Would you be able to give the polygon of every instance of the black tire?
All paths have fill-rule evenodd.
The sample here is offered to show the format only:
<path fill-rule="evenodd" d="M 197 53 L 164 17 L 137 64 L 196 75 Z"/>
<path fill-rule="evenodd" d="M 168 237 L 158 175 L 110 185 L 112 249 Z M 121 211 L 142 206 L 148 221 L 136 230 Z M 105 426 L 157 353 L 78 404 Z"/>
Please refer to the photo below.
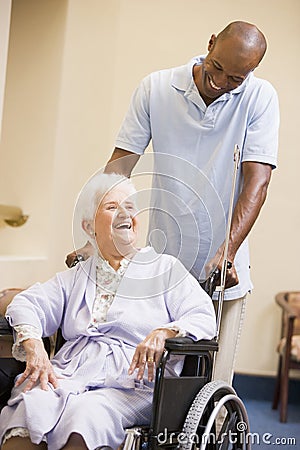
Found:
<path fill-rule="evenodd" d="M 195 398 L 189 410 L 183 427 L 180 445 L 180 450 L 191 450 L 196 446 L 202 450 L 208 447 L 218 450 L 225 450 L 230 448 L 237 449 L 250 449 L 251 446 L 246 438 L 245 434 L 249 429 L 249 423 L 247 413 L 243 404 L 232 387 L 223 381 L 217 380 L 206 384 L 199 392 Z M 218 415 L 223 405 L 225 409 L 225 417 L 222 426 L 217 435 L 215 431 L 215 419 Z M 210 433 L 213 429 L 214 434 Z"/>

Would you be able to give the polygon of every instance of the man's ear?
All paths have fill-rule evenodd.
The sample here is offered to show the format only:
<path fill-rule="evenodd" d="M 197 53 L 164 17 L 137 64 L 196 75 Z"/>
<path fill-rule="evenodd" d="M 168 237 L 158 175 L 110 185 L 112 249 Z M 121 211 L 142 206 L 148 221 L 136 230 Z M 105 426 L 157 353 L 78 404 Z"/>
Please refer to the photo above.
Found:
<path fill-rule="evenodd" d="M 216 41 L 216 37 L 217 38 L 215 34 L 212 34 L 208 44 L 208 51 L 211 51 Z"/>
<path fill-rule="evenodd" d="M 90 236 L 93 238 L 94 238 L 95 234 L 94 230 L 93 221 L 89 220 L 82 220 L 82 227 L 85 232 Z"/>

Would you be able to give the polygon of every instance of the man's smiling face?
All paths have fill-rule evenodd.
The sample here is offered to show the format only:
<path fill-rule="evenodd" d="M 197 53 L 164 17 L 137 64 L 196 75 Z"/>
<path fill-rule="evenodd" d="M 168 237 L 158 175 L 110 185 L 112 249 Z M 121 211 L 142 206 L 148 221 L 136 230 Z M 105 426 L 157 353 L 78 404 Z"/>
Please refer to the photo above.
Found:
<path fill-rule="evenodd" d="M 243 44 L 236 38 L 219 39 L 213 34 L 208 45 L 209 52 L 203 63 L 198 70 L 198 76 L 194 78 L 199 91 L 206 103 L 209 104 L 222 95 L 235 89 L 242 84 L 252 70 L 254 70 L 258 63 L 256 51 L 251 54 L 243 50 Z"/>

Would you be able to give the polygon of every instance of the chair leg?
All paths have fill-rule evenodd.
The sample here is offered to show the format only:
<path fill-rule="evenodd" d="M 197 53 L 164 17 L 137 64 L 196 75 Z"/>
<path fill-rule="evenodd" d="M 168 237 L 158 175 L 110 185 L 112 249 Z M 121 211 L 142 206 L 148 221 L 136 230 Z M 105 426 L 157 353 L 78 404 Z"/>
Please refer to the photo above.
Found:
<path fill-rule="evenodd" d="M 278 407 L 279 400 L 280 396 L 281 382 L 282 361 L 282 356 L 280 355 L 279 357 L 277 373 L 275 383 L 273 400 L 272 409 L 277 409 Z"/>
<path fill-rule="evenodd" d="M 286 361 L 283 361 L 283 368 L 281 376 L 281 380 L 280 385 L 281 383 L 280 392 L 280 422 L 286 423 L 287 419 L 287 409 L 288 401 L 289 379 L 289 367 Z"/>

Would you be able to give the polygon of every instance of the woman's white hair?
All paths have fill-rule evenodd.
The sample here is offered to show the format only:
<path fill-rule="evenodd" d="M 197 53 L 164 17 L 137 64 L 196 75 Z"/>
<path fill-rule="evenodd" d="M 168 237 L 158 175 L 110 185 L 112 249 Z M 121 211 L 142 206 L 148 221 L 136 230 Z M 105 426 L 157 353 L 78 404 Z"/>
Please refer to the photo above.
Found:
<path fill-rule="evenodd" d="M 80 195 L 80 202 L 82 206 L 81 208 L 82 212 L 81 217 L 82 221 L 93 220 L 98 208 L 100 203 L 107 193 L 115 187 L 120 185 L 124 186 L 129 187 L 132 194 L 136 193 L 136 190 L 131 180 L 124 176 L 119 174 L 113 173 L 108 174 L 104 173 L 96 173 L 87 183 L 84 187 Z"/>

